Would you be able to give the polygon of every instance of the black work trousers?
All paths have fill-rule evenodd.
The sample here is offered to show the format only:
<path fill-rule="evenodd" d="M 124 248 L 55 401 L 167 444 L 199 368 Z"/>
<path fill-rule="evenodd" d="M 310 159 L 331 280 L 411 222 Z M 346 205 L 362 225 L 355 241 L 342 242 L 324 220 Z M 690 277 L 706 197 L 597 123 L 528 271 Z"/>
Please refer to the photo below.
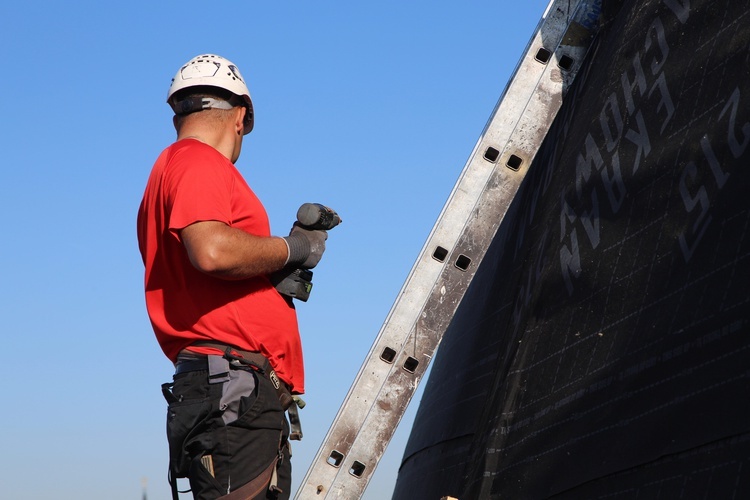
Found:
<path fill-rule="evenodd" d="M 264 487 L 254 499 L 289 499 L 291 484 L 290 448 L 288 442 L 289 426 L 276 391 L 270 381 L 250 368 L 231 365 L 222 356 L 210 356 L 212 369 L 180 372 L 179 365 L 172 384 L 164 384 L 163 390 L 169 404 L 167 419 L 167 434 L 170 450 L 170 478 L 188 477 L 194 500 L 215 500 L 234 491 L 272 469 L 271 465 L 275 460 L 279 493 Z"/>

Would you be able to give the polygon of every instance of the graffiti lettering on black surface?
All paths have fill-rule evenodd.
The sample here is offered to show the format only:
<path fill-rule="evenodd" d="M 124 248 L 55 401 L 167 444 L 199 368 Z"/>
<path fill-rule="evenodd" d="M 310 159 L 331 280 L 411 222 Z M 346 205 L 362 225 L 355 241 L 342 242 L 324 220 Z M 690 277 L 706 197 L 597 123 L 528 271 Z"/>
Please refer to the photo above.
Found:
<path fill-rule="evenodd" d="M 562 277 L 568 294 L 572 295 L 575 289 L 575 281 L 583 271 L 581 253 L 584 248 L 596 250 L 601 241 L 601 213 L 605 208 L 609 214 L 616 215 L 622 208 L 628 192 L 626 179 L 638 172 L 651 150 L 652 138 L 660 137 L 674 116 L 675 108 L 664 69 L 670 50 L 663 22 L 657 17 L 647 29 L 642 48 L 632 57 L 631 68 L 620 75 L 620 90 L 607 96 L 598 117 L 598 125 L 587 134 L 576 161 L 574 191 L 566 190 L 561 194 L 560 209 L 560 243 L 559 258 Z M 687 19 L 687 13 L 677 7 L 685 9 L 690 6 L 673 2 L 671 8 L 680 19 Z M 653 120 L 647 123 L 643 113 L 644 106 L 649 106 L 655 111 Z M 623 165 L 621 157 L 632 158 L 632 163 Z"/>
<path fill-rule="evenodd" d="M 679 21 L 683 24 L 687 21 L 689 15 L 690 5 L 690 0 L 663 0 L 663 3 L 669 8 L 670 8 L 677 17 Z"/>
<path fill-rule="evenodd" d="M 713 220 L 711 213 L 711 203 L 726 184 L 731 173 L 725 171 L 715 152 L 709 134 L 704 134 L 700 141 L 700 156 L 694 160 L 687 162 L 683 169 L 679 180 L 678 189 L 684 208 L 691 218 L 688 227 L 678 235 L 679 246 L 686 263 L 690 261 Z M 745 122 L 740 126 L 737 122 L 737 111 L 740 106 L 742 98 L 739 88 L 735 88 L 718 116 L 719 122 L 726 121 L 726 142 L 734 159 L 738 159 L 745 151 L 750 141 L 750 123 Z M 721 134 L 722 127 L 716 127 L 716 133 Z M 709 176 L 701 176 L 701 172 L 711 172 Z"/>

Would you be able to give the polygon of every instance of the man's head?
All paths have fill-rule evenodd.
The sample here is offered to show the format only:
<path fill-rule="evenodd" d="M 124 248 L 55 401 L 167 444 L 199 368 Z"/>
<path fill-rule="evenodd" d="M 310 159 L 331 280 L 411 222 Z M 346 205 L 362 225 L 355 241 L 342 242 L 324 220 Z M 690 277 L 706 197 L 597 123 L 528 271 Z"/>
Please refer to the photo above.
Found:
<path fill-rule="evenodd" d="M 217 55 L 208 54 L 195 57 L 182 66 L 173 79 L 166 100 L 176 114 L 176 124 L 180 122 L 183 117 L 206 110 L 217 110 L 204 113 L 218 116 L 222 116 L 221 110 L 231 110 L 237 106 L 246 108 L 243 134 L 247 134 L 252 130 L 254 123 L 253 106 L 249 91 L 238 69 L 232 62 Z"/>

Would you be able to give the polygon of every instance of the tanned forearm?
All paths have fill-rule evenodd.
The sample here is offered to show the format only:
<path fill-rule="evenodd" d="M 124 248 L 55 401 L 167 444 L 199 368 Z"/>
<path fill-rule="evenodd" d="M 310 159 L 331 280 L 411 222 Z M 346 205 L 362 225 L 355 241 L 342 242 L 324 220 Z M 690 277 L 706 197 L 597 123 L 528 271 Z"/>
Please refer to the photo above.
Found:
<path fill-rule="evenodd" d="M 201 221 L 193 224 L 181 230 L 181 237 L 191 262 L 200 271 L 218 278 L 232 280 L 244 279 L 265 274 L 269 274 L 282 268 L 288 256 L 287 244 L 281 238 L 255 236 L 217 221 Z"/>

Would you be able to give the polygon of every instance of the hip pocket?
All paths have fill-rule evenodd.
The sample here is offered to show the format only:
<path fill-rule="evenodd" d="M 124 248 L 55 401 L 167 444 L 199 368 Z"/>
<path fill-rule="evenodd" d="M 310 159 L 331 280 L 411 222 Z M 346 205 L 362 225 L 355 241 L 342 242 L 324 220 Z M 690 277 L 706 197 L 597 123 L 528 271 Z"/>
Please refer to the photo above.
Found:
<path fill-rule="evenodd" d="M 220 413 L 218 400 L 221 394 L 204 384 L 191 384 L 184 378 L 193 378 L 191 373 L 186 377 L 176 376 L 174 384 L 164 384 L 162 387 L 168 402 L 166 430 L 169 445 L 170 467 L 175 477 L 187 477 L 188 472 L 192 458 L 213 446 L 210 430 L 216 427 L 216 418 Z M 205 380 L 205 372 L 199 377 Z M 195 390 L 202 385 L 202 389 Z"/>
<path fill-rule="evenodd" d="M 281 430 L 285 419 L 283 410 L 280 405 L 277 392 L 269 380 L 261 376 L 256 376 L 256 389 L 253 394 L 240 398 L 238 418 L 230 425 L 247 429 L 268 429 Z"/>

